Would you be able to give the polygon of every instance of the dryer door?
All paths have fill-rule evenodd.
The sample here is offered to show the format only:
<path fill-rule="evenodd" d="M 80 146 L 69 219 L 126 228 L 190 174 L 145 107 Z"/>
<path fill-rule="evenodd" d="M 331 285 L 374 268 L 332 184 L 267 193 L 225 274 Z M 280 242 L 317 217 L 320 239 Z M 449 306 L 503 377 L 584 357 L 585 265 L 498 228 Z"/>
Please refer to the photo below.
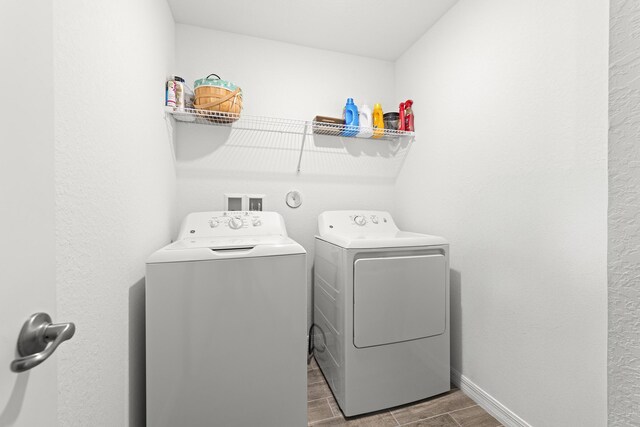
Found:
<path fill-rule="evenodd" d="M 445 332 L 446 300 L 446 264 L 444 254 L 395 257 L 365 258 L 356 260 L 354 264 L 354 345 L 359 348 L 388 344 L 439 335 Z"/>

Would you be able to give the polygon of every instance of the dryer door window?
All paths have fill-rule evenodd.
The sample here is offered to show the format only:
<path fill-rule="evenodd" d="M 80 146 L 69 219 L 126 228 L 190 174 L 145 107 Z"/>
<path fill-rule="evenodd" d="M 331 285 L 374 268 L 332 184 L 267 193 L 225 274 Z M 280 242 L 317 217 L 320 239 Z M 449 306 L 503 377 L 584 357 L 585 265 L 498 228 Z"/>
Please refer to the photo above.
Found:
<path fill-rule="evenodd" d="M 388 344 L 439 335 L 445 332 L 446 300 L 446 266 L 445 257 L 440 254 L 398 257 L 364 258 L 356 260 L 354 264 L 354 345 L 359 348 Z"/>

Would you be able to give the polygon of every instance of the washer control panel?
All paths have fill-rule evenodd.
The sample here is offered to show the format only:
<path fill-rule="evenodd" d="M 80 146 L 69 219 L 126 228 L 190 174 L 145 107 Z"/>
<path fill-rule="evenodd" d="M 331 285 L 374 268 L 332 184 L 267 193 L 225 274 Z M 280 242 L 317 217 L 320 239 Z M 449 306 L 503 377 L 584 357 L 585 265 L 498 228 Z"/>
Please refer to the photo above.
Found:
<path fill-rule="evenodd" d="M 362 235 L 386 235 L 397 232 L 398 229 L 389 213 L 384 211 L 328 211 L 322 213 L 318 219 L 319 235 L 331 234 L 352 235 L 364 236 Z"/>
<path fill-rule="evenodd" d="M 286 228 L 282 216 L 276 212 L 258 211 L 215 211 L 211 212 L 202 212 L 189 214 L 184 220 L 180 228 L 178 239 L 197 237 L 222 237 L 245 236 L 255 236 L 274 235 L 287 236 Z"/>

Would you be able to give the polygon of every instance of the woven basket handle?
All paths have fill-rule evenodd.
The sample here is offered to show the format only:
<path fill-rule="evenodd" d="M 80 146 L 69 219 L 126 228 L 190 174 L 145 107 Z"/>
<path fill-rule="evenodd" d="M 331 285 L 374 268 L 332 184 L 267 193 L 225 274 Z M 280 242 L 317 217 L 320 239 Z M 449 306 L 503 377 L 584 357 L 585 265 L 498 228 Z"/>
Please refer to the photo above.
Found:
<path fill-rule="evenodd" d="M 219 80 L 221 80 L 221 79 L 217 74 L 213 73 L 209 75 L 204 79 L 209 79 L 209 77 L 214 76 Z"/>
<path fill-rule="evenodd" d="M 229 93 L 223 97 L 219 98 L 215 101 L 210 103 L 203 104 L 199 104 L 198 102 L 200 98 L 209 98 L 212 96 L 196 96 L 196 99 L 194 101 L 194 106 L 197 108 L 204 108 L 204 109 L 219 105 L 220 104 L 227 101 L 232 98 L 239 94 L 240 88 L 238 88 L 234 91 Z"/>

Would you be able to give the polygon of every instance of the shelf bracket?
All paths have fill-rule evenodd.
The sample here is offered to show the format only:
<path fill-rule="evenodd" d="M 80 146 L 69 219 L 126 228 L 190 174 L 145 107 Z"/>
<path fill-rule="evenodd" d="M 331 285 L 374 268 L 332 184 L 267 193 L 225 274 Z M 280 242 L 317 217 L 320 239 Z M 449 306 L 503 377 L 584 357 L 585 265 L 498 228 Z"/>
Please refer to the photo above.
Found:
<path fill-rule="evenodd" d="M 297 173 L 299 174 L 301 170 L 301 162 L 303 154 L 306 138 L 308 133 L 309 123 L 310 122 L 306 122 L 305 125 L 303 133 L 300 151 L 297 168 Z"/>

